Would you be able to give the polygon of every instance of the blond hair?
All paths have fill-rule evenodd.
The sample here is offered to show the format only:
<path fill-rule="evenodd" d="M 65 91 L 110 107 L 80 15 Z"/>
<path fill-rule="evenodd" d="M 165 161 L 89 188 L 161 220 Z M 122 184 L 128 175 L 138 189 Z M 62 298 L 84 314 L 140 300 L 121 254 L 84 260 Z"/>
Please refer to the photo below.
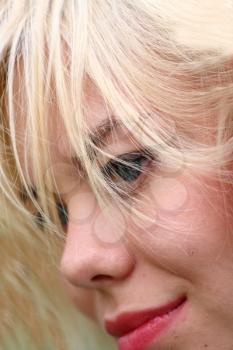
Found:
<path fill-rule="evenodd" d="M 15 333 L 15 340 L 9 336 L 11 322 L 19 324 L 20 335 L 24 331 L 26 339 L 31 332 L 30 349 L 45 349 L 46 340 L 51 347 L 49 337 L 53 338 L 56 349 L 73 349 L 80 339 L 74 338 L 74 343 L 70 343 L 69 330 L 75 338 L 71 328 L 63 326 L 61 319 L 69 318 L 63 307 L 58 308 L 61 298 L 66 306 L 65 296 L 59 295 L 55 301 L 52 292 L 58 290 L 59 279 L 53 278 L 54 289 L 48 290 L 46 281 L 56 274 L 57 259 L 61 248 L 60 241 L 62 234 L 55 202 L 56 185 L 51 166 L 51 156 L 48 148 L 50 115 L 48 104 L 56 103 L 59 116 L 74 153 L 78 155 L 81 166 L 100 205 L 104 206 L 106 201 L 113 201 L 125 209 L 135 209 L 128 201 L 132 199 L 124 190 L 120 193 L 106 183 L 98 162 L 92 159 L 93 153 L 113 157 L 99 148 L 87 135 L 90 131 L 87 124 L 88 106 L 86 102 L 88 86 L 94 86 L 101 96 L 109 112 L 109 118 L 117 117 L 134 141 L 150 152 L 158 162 L 167 158 L 175 168 L 178 161 L 182 160 L 181 172 L 185 168 L 194 170 L 196 174 L 221 179 L 222 183 L 232 183 L 231 163 L 232 159 L 232 105 L 233 101 L 232 40 L 232 17 L 228 6 L 232 6 L 231 2 L 217 1 L 212 2 L 188 1 L 182 6 L 179 1 L 127 0 L 98 0 L 54 1 L 2 0 L 0 7 L 1 122 L 0 135 L 0 199 L 1 255 L 1 268 L 2 294 L 5 300 L 3 307 L 3 320 L 0 331 L 4 340 L 4 349 L 19 348 L 21 336 Z M 33 222 L 33 217 L 22 199 L 22 191 L 26 192 L 33 205 L 44 218 L 46 230 L 42 234 Z M 220 36 L 212 38 L 207 16 L 213 4 L 219 16 Z M 39 310 L 39 322 L 34 329 L 27 319 L 26 307 L 30 297 L 31 319 L 35 310 Z M 189 12 L 189 6 L 203 10 L 203 22 L 206 26 L 206 37 L 197 31 L 199 15 L 197 10 Z M 31 161 L 24 155 L 25 168 L 23 171 L 18 148 L 27 144 L 30 149 Z M 33 196 L 28 183 L 31 170 L 37 186 L 38 197 Z M 24 121 L 24 137 L 16 137 L 20 118 Z M 189 33 L 195 33 L 192 44 L 187 39 Z M 38 260 L 46 263 L 38 267 Z M 44 178 L 49 168 L 49 177 Z M 55 326 L 51 327 L 51 318 Z"/>

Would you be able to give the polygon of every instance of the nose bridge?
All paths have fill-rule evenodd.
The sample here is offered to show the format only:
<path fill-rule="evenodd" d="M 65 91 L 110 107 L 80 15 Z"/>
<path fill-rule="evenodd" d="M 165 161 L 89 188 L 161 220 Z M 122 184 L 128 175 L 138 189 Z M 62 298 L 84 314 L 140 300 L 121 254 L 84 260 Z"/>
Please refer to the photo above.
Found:
<path fill-rule="evenodd" d="M 73 197 L 68 204 L 69 210 L 69 222 L 67 236 L 64 250 L 61 262 L 61 274 L 74 285 L 81 287 L 92 288 L 96 288 L 105 285 L 107 281 L 112 281 L 122 279 L 129 275 L 135 264 L 135 260 L 124 238 L 126 228 L 126 224 L 122 214 L 114 207 L 107 207 L 102 211 L 97 204 L 93 195 L 91 192 L 84 192 Z"/>

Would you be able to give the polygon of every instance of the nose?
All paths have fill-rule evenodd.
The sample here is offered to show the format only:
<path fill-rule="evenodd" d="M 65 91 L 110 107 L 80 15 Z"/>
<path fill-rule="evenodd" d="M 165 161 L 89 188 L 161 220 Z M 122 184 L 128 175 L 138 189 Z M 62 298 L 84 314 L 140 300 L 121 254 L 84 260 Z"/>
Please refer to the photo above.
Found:
<path fill-rule="evenodd" d="M 74 286 L 86 288 L 100 289 L 110 285 L 118 281 L 126 279 L 133 271 L 135 264 L 135 258 L 128 244 L 125 239 L 125 233 L 126 227 L 124 219 L 118 209 L 111 207 L 106 208 L 106 210 L 100 210 L 93 196 L 89 192 L 73 196 L 68 204 L 69 220 L 65 245 L 60 265 L 60 270 L 63 277 Z"/>

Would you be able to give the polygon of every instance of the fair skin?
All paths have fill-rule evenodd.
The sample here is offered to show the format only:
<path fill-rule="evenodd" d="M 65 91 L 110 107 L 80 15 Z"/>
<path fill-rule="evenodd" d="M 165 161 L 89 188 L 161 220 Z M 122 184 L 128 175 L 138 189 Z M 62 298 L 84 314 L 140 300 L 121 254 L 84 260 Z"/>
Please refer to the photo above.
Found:
<path fill-rule="evenodd" d="M 202 175 L 197 182 L 197 176 L 185 166 L 179 171 L 169 176 L 164 168 L 154 169 L 153 174 L 139 195 L 145 195 L 150 199 L 149 204 L 142 206 L 144 213 L 155 219 L 155 223 L 148 225 L 148 230 L 143 230 L 145 226 L 136 224 L 132 215 L 127 214 L 123 218 L 114 204 L 107 209 L 111 219 L 102 213 L 87 182 L 83 180 L 80 186 L 69 188 L 70 173 L 57 180 L 67 190 L 63 198 L 67 205 L 70 219 L 67 227 L 66 238 L 60 269 L 65 288 L 76 306 L 99 324 L 104 330 L 104 320 L 113 318 L 122 312 L 143 310 L 147 308 L 154 308 L 168 303 L 184 295 L 186 300 L 182 315 L 166 334 L 162 335 L 152 349 L 197 350 L 207 348 L 214 350 L 222 349 L 231 350 L 233 346 L 233 303 L 232 298 L 233 282 L 232 275 L 233 257 L 232 240 L 227 227 L 231 218 L 225 214 L 223 209 L 231 205 L 232 190 L 228 184 L 223 189 L 218 181 Z M 89 94 L 88 104 L 89 109 L 88 124 L 91 130 L 107 117 L 107 110 L 101 98 L 93 89 Z M 54 155 L 54 164 L 69 164 L 70 153 L 65 151 L 69 140 L 64 140 L 64 130 L 61 126 L 51 133 L 53 144 L 51 151 Z M 106 150 L 113 152 L 118 156 L 135 150 L 131 140 L 124 134 L 114 139 L 115 144 L 110 144 Z M 115 224 L 119 224 L 120 219 L 124 224 L 115 237 Z M 53 125 L 59 122 L 53 106 Z M 62 136 L 63 141 L 58 151 L 57 141 Z M 78 215 L 86 215 L 89 219 L 81 221 Z M 228 195 L 224 200 L 223 191 Z M 96 211 L 91 211 L 94 204 Z M 165 223 L 166 228 L 159 224 Z"/>
<path fill-rule="evenodd" d="M 121 313 L 159 307 L 182 296 L 186 298 L 181 315 L 168 331 L 162 335 L 151 350 L 233 350 L 233 301 L 232 297 L 233 283 L 233 249 L 231 228 L 232 224 L 231 212 L 233 193 L 232 185 L 224 185 L 209 175 L 198 177 L 194 171 L 187 166 L 181 153 L 181 165 L 177 171 L 170 171 L 163 165 L 153 167 L 153 176 L 138 178 L 145 185 L 137 192 L 137 198 L 143 197 L 149 200 L 138 208 L 153 219 L 154 223 L 143 222 L 137 223 L 131 213 L 123 215 L 112 202 L 105 215 L 98 205 L 87 178 L 80 180 L 72 167 L 71 156 L 75 155 L 70 146 L 55 103 L 50 106 L 50 122 L 49 129 L 54 172 L 59 191 L 68 209 L 69 216 L 63 253 L 61 258 L 60 273 L 65 290 L 77 308 L 100 325 L 104 331 L 104 319 L 112 319 Z M 232 8 L 231 1 L 219 1 L 195 2 L 173 2 L 164 0 L 156 3 L 161 3 L 161 17 L 172 21 L 174 33 L 174 50 L 177 43 L 201 53 L 207 50 L 219 50 L 223 53 L 232 55 L 232 19 L 230 15 Z M 95 129 L 97 125 L 107 118 L 107 108 L 95 89 L 89 85 L 87 93 L 88 118 L 87 122 L 90 129 Z M 117 135 L 105 149 L 116 156 L 137 151 L 127 133 Z M 20 140 L 24 135 L 23 107 L 17 113 L 17 131 Z M 214 134 L 207 136 L 200 127 L 201 135 L 192 135 L 198 140 L 205 143 L 214 143 Z M 18 105 L 24 106 L 21 80 L 16 81 L 16 91 L 22 91 Z M 203 117 L 198 122 L 198 126 L 207 126 L 207 120 Z M 28 172 L 32 179 L 28 182 L 35 185 L 32 173 Z M 22 144 L 19 144 L 19 152 L 23 155 Z M 27 150 L 30 164 L 30 145 Z M 24 168 L 23 158 L 21 162 Z"/>

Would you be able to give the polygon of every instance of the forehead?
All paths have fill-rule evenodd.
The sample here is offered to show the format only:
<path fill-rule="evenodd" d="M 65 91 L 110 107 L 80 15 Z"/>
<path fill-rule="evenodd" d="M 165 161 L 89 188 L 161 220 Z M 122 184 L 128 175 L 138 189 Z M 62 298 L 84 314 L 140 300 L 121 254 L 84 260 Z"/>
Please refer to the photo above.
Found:
<path fill-rule="evenodd" d="M 73 151 L 67 135 L 65 126 L 62 118 L 55 98 L 53 97 L 47 102 L 48 112 L 47 124 L 48 130 L 48 138 L 43 138 L 42 142 L 45 142 L 48 146 L 51 158 L 52 166 L 62 162 L 71 164 L 71 158 L 76 156 Z M 98 128 L 101 132 L 101 126 L 103 121 L 110 120 L 116 133 L 113 135 L 117 138 L 113 140 L 120 140 L 125 139 L 126 131 L 123 126 L 118 128 L 117 125 L 120 125 L 119 120 L 114 116 L 113 116 L 109 107 L 93 83 L 89 80 L 87 80 L 85 86 L 85 123 L 88 129 L 89 133 Z M 24 106 L 27 104 L 26 97 L 23 91 L 21 81 L 20 74 L 17 73 L 14 86 L 15 92 L 16 126 L 17 146 L 19 151 L 19 155 L 24 174 L 30 174 L 26 178 L 29 183 L 34 183 L 33 174 L 31 170 L 30 165 L 32 159 L 30 143 L 33 137 L 32 133 L 28 138 L 26 138 L 27 122 L 27 113 L 25 113 Z M 29 165 L 26 172 L 25 158 Z M 116 128 L 112 122 L 111 121 L 116 121 Z M 97 138 L 97 135 L 93 134 L 93 136 Z"/>
<path fill-rule="evenodd" d="M 109 108 L 96 87 L 88 78 L 85 83 L 84 94 L 85 123 L 89 129 L 94 129 L 102 120 L 111 114 Z M 21 67 L 15 74 L 14 85 L 14 98 L 15 118 L 16 128 L 17 134 L 21 136 L 25 134 L 27 119 L 26 106 L 28 106 L 28 103 L 25 91 L 24 86 L 22 71 L 22 64 Z M 51 95 L 46 103 L 46 107 L 48 108 L 48 118 L 47 118 L 49 134 L 49 141 L 53 142 L 65 137 L 64 131 L 64 125 L 55 95 L 54 91 L 54 87 L 51 82 Z"/>
<path fill-rule="evenodd" d="M 88 79 L 85 85 L 84 95 L 85 97 L 84 99 L 85 119 L 85 125 L 90 133 L 91 131 L 96 129 L 98 125 L 100 125 L 102 121 L 110 117 L 111 113 L 109 108 L 96 87 Z M 69 157 L 71 155 L 68 153 L 70 150 L 68 136 L 67 136 L 63 121 L 60 114 L 56 101 L 55 101 L 49 105 L 50 113 L 50 135 L 50 139 L 53 145 L 55 140 L 55 146 L 59 146 L 59 151 L 65 156 Z M 54 130 L 54 126 L 56 127 Z"/>
<path fill-rule="evenodd" d="M 31 141 L 34 136 L 28 125 L 28 118 L 27 113 L 28 103 L 23 78 L 24 76 L 22 63 L 20 63 L 15 72 L 13 89 L 14 87 L 14 107 L 15 111 L 14 118 L 15 116 L 16 142 L 21 164 L 25 171 L 25 162 L 31 163 Z M 55 94 L 51 94 L 51 96 L 46 103 L 47 111 L 47 118 L 46 116 L 48 134 L 46 138 L 44 137 L 41 141 L 47 144 L 53 161 L 55 162 L 60 158 L 70 156 L 70 145 L 64 125 L 63 119 L 61 116 L 55 96 Z M 107 107 L 103 99 L 93 84 L 88 80 L 85 86 L 85 95 L 86 123 L 89 129 L 94 128 L 102 119 L 107 117 L 108 111 Z M 54 91 L 54 87 L 51 85 L 51 91 Z M 29 174 L 31 179 L 32 174 Z"/>

